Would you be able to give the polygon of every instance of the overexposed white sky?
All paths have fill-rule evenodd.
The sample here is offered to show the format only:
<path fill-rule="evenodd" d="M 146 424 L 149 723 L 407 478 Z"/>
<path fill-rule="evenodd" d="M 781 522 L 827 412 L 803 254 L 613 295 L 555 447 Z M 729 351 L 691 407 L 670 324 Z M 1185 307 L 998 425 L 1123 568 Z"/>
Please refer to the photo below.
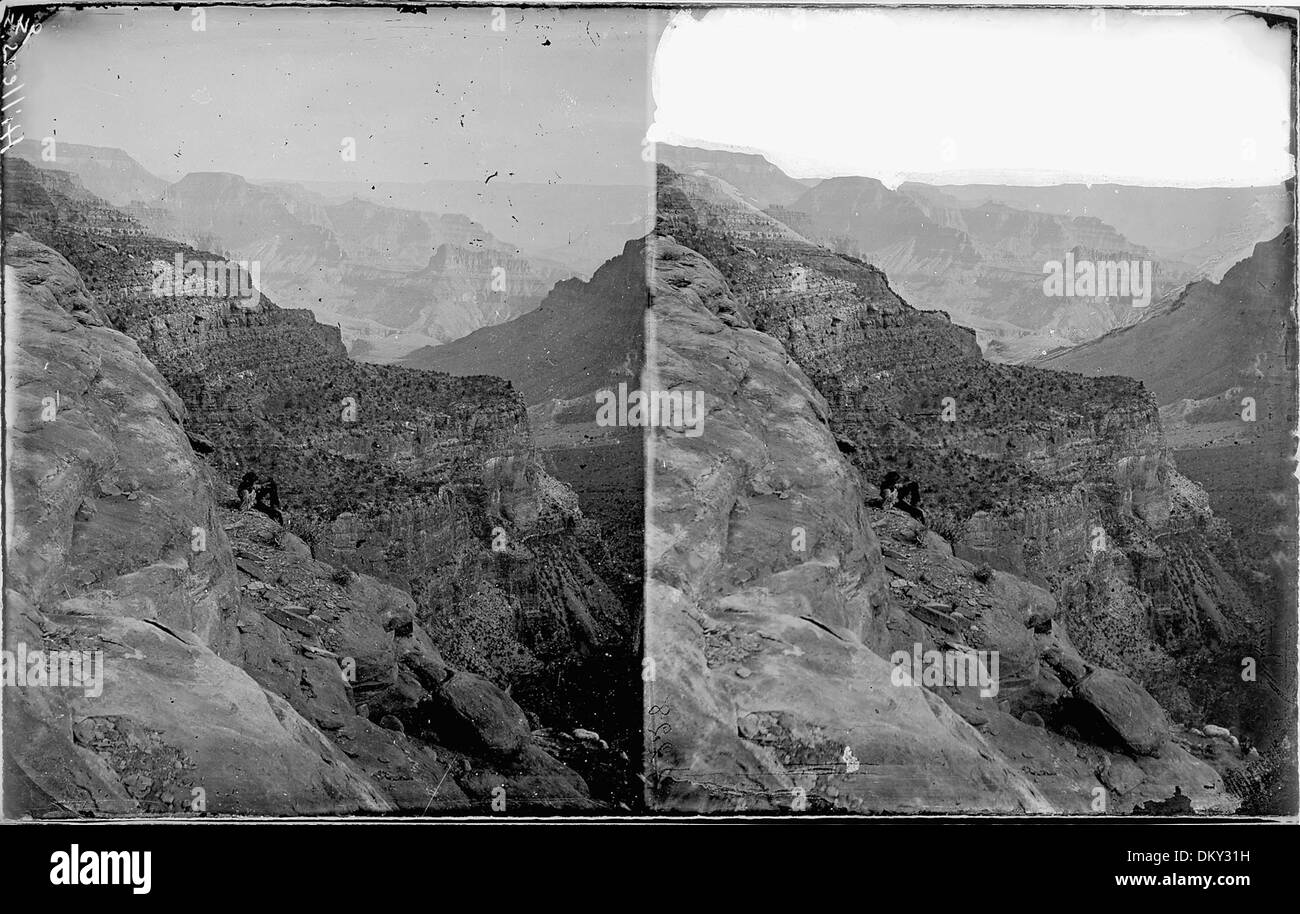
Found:
<path fill-rule="evenodd" d="M 1117 10 L 877 10 L 726 9 L 679 13 L 659 41 L 653 72 L 655 108 L 650 140 L 760 153 L 794 177 L 872 176 L 892 185 L 908 180 L 1042 184 L 1075 181 L 1180 186 L 1241 186 L 1274 184 L 1291 176 L 1290 33 L 1253 17 L 1221 11 L 1141 13 Z"/>

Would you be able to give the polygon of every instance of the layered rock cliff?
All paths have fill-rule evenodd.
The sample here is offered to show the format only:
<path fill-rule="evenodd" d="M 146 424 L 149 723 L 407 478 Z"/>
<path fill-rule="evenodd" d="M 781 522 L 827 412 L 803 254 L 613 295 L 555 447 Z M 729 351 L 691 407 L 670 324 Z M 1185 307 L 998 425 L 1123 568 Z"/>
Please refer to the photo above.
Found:
<path fill-rule="evenodd" d="M 654 294 L 659 368 L 673 370 L 666 387 L 699 385 L 719 401 L 708 413 L 714 431 L 695 439 L 659 434 L 654 439 L 653 533 L 647 532 L 652 592 L 647 611 L 649 653 L 666 652 L 672 672 L 656 681 L 647 703 L 703 716 L 712 723 L 672 724 L 668 765 L 660 798 L 672 804 L 681 779 L 694 785 L 680 802 L 712 803 L 735 792 L 736 774 L 775 805 L 789 804 L 795 787 L 832 805 L 878 809 L 1075 807 L 1065 800 L 1096 781 L 1096 771 L 1077 769 L 1071 788 L 1022 770 L 1024 783 L 992 769 L 966 794 L 927 769 L 928 797 L 899 781 L 872 788 L 825 753 L 849 747 L 859 764 L 880 728 L 810 750 L 817 741 L 863 725 L 837 698 L 859 669 L 869 680 L 889 672 L 882 658 L 910 644 L 958 641 L 966 649 L 998 649 L 1018 665 L 1006 695 L 972 715 L 985 742 L 1018 748 L 1031 735 L 1046 771 L 1086 756 L 1105 769 L 1128 762 L 1088 754 L 1121 748 L 1152 799 L 1169 797 L 1176 785 L 1202 808 L 1227 808 L 1211 771 L 1191 757 L 1144 683 L 1184 721 L 1205 713 L 1207 695 L 1186 696 L 1172 671 L 1152 670 L 1153 656 L 1184 672 L 1214 660 L 1235 668 L 1238 656 L 1191 654 L 1186 646 L 1220 623 L 1224 639 L 1256 636 L 1258 620 L 1232 569 L 1231 547 L 1204 513 L 1188 521 L 1195 487 L 1179 479 L 1167 459 L 1154 404 L 1137 383 L 1117 378 L 1089 380 L 982 361 L 972 335 L 938 314 L 915 311 L 893 293 L 883 273 L 860 261 L 817 248 L 715 179 L 660 171 L 659 235 L 667 246 L 656 261 Z M 797 520 L 796 506 L 834 501 L 836 511 L 863 516 L 858 473 L 876 481 L 890 468 L 919 481 L 932 532 L 898 529 L 883 562 L 870 545 L 856 550 L 834 537 L 816 562 L 818 534 Z M 826 655 L 803 661 L 807 644 L 780 644 L 796 620 L 839 652 L 867 651 L 881 664 L 857 659 L 835 673 L 836 684 L 817 683 Z M 686 357 L 672 345 L 678 334 L 727 349 L 740 339 L 764 342 L 767 369 L 802 374 L 768 386 L 752 361 L 718 351 Z M 771 386 L 806 412 L 805 426 L 822 444 L 772 447 L 794 419 L 773 417 L 780 401 Z M 767 740 L 743 720 L 751 710 L 793 716 Z M 818 497 L 801 497 L 824 467 L 853 481 Z M 728 415 L 748 412 L 747 441 L 727 431 Z M 883 717 L 900 693 L 885 682 L 876 708 Z M 729 775 L 708 787 L 701 780 L 720 757 Z M 795 526 L 807 533 L 808 558 L 790 549 Z M 1027 736 L 995 715 L 1050 728 Z M 884 754 L 911 767 L 905 739 Z M 785 664 L 813 666 L 801 688 Z M 821 454 L 803 474 L 794 454 Z M 725 383 L 701 366 L 707 360 L 729 372 Z M 872 580 L 884 568 L 889 574 L 888 598 Z M 1146 662 L 1123 652 L 1128 644 L 1145 648 Z M 948 737 L 969 746 L 972 738 L 958 727 Z M 1064 629 L 1084 635 L 1076 652 Z M 1201 596 L 1213 612 L 1188 605 Z M 1126 629 L 1104 621 L 1124 615 Z"/>
<path fill-rule="evenodd" d="M 589 281 L 570 279 L 556 284 L 537 309 L 505 323 L 481 329 L 461 339 L 440 346 L 423 348 L 402 360 L 403 365 L 464 376 L 485 373 L 509 379 L 527 403 L 529 424 L 547 467 L 578 494 L 584 513 L 598 520 L 611 541 L 608 559 L 616 577 L 624 583 L 624 604 L 640 604 L 643 573 L 643 436 L 640 427 L 597 424 L 597 392 L 617 390 L 620 383 L 635 387 L 644 359 L 644 321 L 648 297 L 645 244 L 636 240 L 598 269 Z"/>
<path fill-rule="evenodd" d="M 1295 233 L 1290 229 L 1256 246 L 1251 256 L 1229 269 L 1220 282 L 1205 280 L 1189 285 L 1176 300 L 1139 324 L 1041 359 L 1043 367 L 1092 375 L 1121 373 L 1140 379 L 1156 398 L 1167 441 L 1181 471 L 1205 488 L 1213 513 L 1231 523 L 1233 537 L 1256 571 L 1269 639 L 1268 659 L 1264 664 L 1270 692 L 1252 706 L 1251 730 L 1259 736 L 1262 750 L 1287 738 L 1294 747 L 1296 508 L 1295 468 L 1296 366 L 1294 301 Z"/>

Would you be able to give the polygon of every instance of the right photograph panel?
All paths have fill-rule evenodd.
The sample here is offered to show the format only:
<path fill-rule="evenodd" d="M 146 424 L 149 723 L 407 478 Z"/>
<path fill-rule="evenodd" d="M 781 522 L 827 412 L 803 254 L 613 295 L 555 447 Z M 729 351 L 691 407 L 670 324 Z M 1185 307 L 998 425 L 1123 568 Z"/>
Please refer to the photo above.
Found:
<path fill-rule="evenodd" d="M 646 443 L 645 783 L 648 809 L 660 813 L 1175 815 L 1296 814 L 1296 363 L 1292 21 L 1226 11 L 729 9 L 684 11 L 671 19 L 656 48 L 651 133 L 657 164 L 657 223 L 646 249 L 651 298 L 642 389 Z"/>

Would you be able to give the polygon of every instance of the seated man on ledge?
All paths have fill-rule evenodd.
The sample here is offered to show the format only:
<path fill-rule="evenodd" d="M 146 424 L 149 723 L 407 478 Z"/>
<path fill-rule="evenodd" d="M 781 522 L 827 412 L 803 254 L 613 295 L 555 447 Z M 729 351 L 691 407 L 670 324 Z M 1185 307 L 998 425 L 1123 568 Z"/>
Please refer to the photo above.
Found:
<path fill-rule="evenodd" d="M 284 526 L 284 520 L 278 495 L 278 489 L 275 480 L 271 479 L 257 488 L 256 499 L 254 507 L 278 523 Z"/>
<path fill-rule="evenodd" d="M 880 485 L 881 505 L 885 510 L 895 506 L 920 522 L 925 523 L 924 515 L 919 506 L 920 501 L 919 484 L 914 481 L 906 481 L 898 472 L 890 470 L 885 476 Z"/>
<path fill-rule="evenodd" d="M 255 472 L 250 471 L 245 473 L 239 484 L 237 492 L 239 500 L 239 511 L 246 511 L 252 508 L 255 500 L 258 478 Z"/>

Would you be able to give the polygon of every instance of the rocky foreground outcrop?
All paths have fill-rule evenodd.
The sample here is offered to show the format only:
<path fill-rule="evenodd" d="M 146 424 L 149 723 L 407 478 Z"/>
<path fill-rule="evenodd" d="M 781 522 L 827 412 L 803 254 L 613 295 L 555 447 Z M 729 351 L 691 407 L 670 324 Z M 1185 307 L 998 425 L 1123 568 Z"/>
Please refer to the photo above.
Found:
<path fill-rule="evenodd" d="M 1027 579 L 1032 566 L 993 568 L 954 553 L 954 544 L 898 512 L 868 509 L 856 461 L 885 430 L 935 460 L 940 450 L 914 431 L 924 373 L 979 360 L 973 342 L 939 315 L 919 314 L 893 296 L 879 271 L 822 251 L 710 179 L 662 172 L 652 289 L 652 355 L 643 388 L 704 391 L 709 414 L 698 438 L 659 428 L 652 435 L 646 649 L 655 676 L 646 689 L 649 799 L 658 808 L 1123 813 L 1182 792 L 1198 811 L 1228 811 L 1237 805 L 1214 770 L 1189 752 L 1182 733 L 1142 685 L 1073 648 L 1054 592 Z M 1042 447 L 1043 487 L 1053 490 L 1055 472 L 1087 473 L 1094 464 L 1121 475 L 1129 504 L 1150 505 L 1157 520 L 1163 492 L 1124 462 L 1144 433 L 1120 419 L 1112 435 L 1082 428 Z M 996 690 L 901 681 L 898 658 L 918 652 L 1001 659 Z M 993 441 L 998 428 L 986 419 L 960 431 L 973 451 L 981 434 Z M 1098 399 L 1074 392 L 1060 407 L 1106 410 L 1104 386 Z M 996 412 L 999 401 L 963 400 Z M 1066 460 L 1070 442 L 1088 458 Z M 981 389 L 996 386 L 967 369 Z"/>
<path fill-rule="evenodd" d="M 62 255 L 18 233 L 5 239 L 14 515 L 6 598 L 5 649 L 103 651 L 104 692 L 93 697 L 78 689 L 6 688 L 7 739 L 7 811 L 15 815 L 118 814 L 132 812 L 290 813 L 417 812 L 441 806 L 592 809 L 584 779 L 540 747 L 530 730 L 576 711 L 569 663 L 542 664 L 538 657 L 583 659 L 618 642 L 619 607 L 575 545 L 576 502 L 530 458 L 522 405 L 502 383 L 356 365 L 345 358 L 336 333 L 262 299 L 249 309 L 229 296 L 151 297 L 150 263 L 198 253 L 152 235 L 71 183 L 17 176 L 7 167 L 7 223 L 20 222 L 64 249 L 95 278 L 90 289 Z M 231 480 L 250 465 L 275 474 L 298 527 L 318 551 L 262 516 L 230 515 Z M 333 384 L 360 401 L 361 421 L 341 423 Z M 340 493 L 351 495 L 347 542 L 325 535 L 338 528 Z M 502 687 L 514 684 L 540 710 L 530 717 Z M 438 637 L 475 670 L 442 657 Z M 315 396 L 331 423 L 296 401 Z M 497 628 L 487 634 L 455 623 L 458 618 Z M 485 600 L 499 607 L 495 623 L 481 612 Z M 417 589 L 415 601 L 392 583 Z"/>
<path fill-rule="evenodd" d="M 131 338 L 106 325 L 104 314 L 64 258 L 20 234 L 6 240 L 11 486 L 15 499 L 5 603 L 5 649 L 102 651 L 103 693 L 77 688 L 6 688 L 6 813 L 17 816 L 103 815 L 196 812 L 261 814 L 386 813 L 479 806 L 486 810 L 498 794 L 522 807 L 591 807 L 586 783 L 534 743 L 523 709 L 491 681 L 446 664 L 419 622 L 412 597 L 375 579 L 314 561 L 306 545 L 265 516 L 220 507 L 230 492 L 195 455 L 185 429 L 183 403 Z"/>

